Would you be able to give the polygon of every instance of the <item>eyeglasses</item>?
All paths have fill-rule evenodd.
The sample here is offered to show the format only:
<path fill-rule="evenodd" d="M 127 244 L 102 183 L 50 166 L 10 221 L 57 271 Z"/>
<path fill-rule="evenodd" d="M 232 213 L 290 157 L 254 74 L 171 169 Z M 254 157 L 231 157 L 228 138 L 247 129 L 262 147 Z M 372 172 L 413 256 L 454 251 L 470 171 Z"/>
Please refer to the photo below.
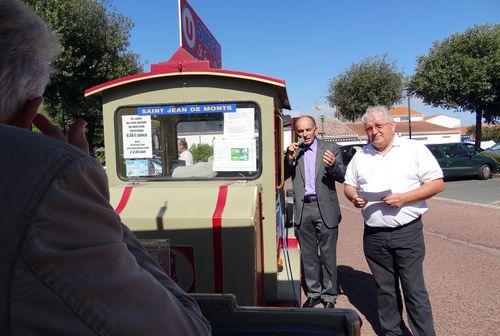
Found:
<path fill-rule="evenodd" d="M 377 129 L 377 131 L 381 131 L 386 125 L 390 123 L 391 122 L 387 122 L 381 125 L 375 125 L 372 127 L 367 127 L 363 129 L 368 133 L 374 132 L 372 131 L 375 129 Z"/>

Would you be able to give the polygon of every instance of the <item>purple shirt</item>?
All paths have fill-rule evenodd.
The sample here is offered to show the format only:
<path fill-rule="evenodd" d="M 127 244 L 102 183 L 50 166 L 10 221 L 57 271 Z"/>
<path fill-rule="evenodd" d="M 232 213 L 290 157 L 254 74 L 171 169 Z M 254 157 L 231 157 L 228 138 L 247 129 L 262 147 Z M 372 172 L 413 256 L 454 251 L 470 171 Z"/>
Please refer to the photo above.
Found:
<path fill-rule="evenodd" d="M 305 179 L 305 195 L 316 195 L 315 184 L 315 177 L 316 179 L 315 172 L 315 165 L 317 149 L 317 139 L 315 138 L 313 142 L 310 146 L 304 146 L 304 157 Z"/>

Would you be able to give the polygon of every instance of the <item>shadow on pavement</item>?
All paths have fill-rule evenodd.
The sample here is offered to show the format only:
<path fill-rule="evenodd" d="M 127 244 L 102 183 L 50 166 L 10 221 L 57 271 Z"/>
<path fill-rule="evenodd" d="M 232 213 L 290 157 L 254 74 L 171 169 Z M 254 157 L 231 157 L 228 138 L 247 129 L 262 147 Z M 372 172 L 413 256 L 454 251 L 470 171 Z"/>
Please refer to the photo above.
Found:
<path fill-rule="evenodd" d="M 338 282 L 340 287 L 339 294 L 345 294 L 349 301 L 359 312 L 365 316 L 366 320 L 370 323 L 372 328 L 377 335 L 383 335 L 379 322 L 377 309 L 376 294 L 376 285 L 372 275 L 365 272 L 356 270 L 349 266 L 339 265 L 338 268 Z"/>
<path fill-rule="evenodd" d="M 378 336 L 383 336 L 384 334 L 380 327 L 377 309 L 376 294 L 376 285 L 373 277 L 371 274 L 361 271 L 356 270 L 349 266 L 339 265 L 338 268 L 338 272 L 339 294 L 346 296 L 351 304 L 362 314 L 364 315 L 367 321 Z M 403 335 L 408 336 L 412 336 L 412 334 L 406 326 L 402 326 L 403 330 Z"/>

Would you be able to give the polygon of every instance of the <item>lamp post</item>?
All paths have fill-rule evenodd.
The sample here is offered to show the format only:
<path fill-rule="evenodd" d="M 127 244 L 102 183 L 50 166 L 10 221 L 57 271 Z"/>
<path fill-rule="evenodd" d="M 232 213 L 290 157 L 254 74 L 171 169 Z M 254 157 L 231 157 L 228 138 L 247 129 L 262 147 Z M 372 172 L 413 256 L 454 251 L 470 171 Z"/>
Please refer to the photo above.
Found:
<path fill-rule="evenodd" d="M 316 113 L 319 114 L 320 114 L 321 126 L 321 132 L 318 133 L 321 135 L 321 139 L 324 139 L 324 115 L 319 113 L 321 112 L 321 110 L 318 106 L 315 99 L 315 106 L 314 108 Z"/>
<path fill-rule="evenodd" d="M 410 91 L 407 89 L 406 88 L 406 92 L 408 103 L 408 127 L 409 133 L 408 131 L 409 137 L 410 140 L 412 137 L 411 120 L 411 116 L 410 99 Z"/>
<path fill-rule="evenodd" d="M 322 115 L 324 114 L 320 115 L 321 125 L 321 138 L 324 139 L 324 115 Z"/>

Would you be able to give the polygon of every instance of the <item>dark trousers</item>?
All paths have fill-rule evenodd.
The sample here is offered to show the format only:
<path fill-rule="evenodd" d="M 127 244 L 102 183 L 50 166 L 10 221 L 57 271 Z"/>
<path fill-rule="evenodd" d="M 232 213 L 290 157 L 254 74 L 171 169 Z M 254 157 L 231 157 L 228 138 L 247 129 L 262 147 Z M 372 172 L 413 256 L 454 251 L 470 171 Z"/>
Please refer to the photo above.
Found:
<path fill-rule="evenodd" d="M 364 252 L 369 266 L 377 284 L 377 296 L 378 312 L 381 326 L 386 335 L 403 335 L 402 328 L 403 323 L 402 316 L 402 301 L 399 286 L 400 280 L 411 330 L 414 336 L 428 336 L 435 335 L 431 307 L 424 281 L 423 272 L 423 264 L 425 249 L 421 219 L 420 218 L 408 224 L 397 228 L 374 228 L 365 226 L 364 237 Z"/>
<path fill-rule="evenodd" d="M 308 297 L 315 298 L 321 297 L 324 302 L 330 302 L 335 303 L 337 295 L 337 275 L 336 252 L 336 247 L 338 235 L 338 227 L 328 228 L 323 222 L 317 202 L 316 201 L 309 203 L 304 203 L 299 232 L 299 240 L 301 252 L 301 260 L 303 268 Z"/>

